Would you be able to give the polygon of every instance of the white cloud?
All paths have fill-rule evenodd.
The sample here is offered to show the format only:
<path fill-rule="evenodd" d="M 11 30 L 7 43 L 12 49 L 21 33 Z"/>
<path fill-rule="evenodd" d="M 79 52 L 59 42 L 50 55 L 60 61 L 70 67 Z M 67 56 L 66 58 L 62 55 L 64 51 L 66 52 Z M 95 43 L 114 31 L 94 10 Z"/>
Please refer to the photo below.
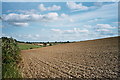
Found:
<path fill-rule="evenodd" d="M 108 33 L 112 31 L 112 30 L 117 28 L 118 27 L 114 27 L 109 24 L 98 24 L 94 25 L 83 25 L 83 28 L 85 28 L 93 30 L 93 32 L 97 31 L 98 32 L 108 32 Z"/>
<path fill-rule="evenodd" d="M 97 19 L 93 21 L 95 21 L 98 20 L 99 21 L 100 20 L 100 21 L 103 21 L 104 20 L 104 21 L 108 21 L 108 20 L 115 19 L 118 17 L 117 15 L 118 15 L 118 6 L 117 6 L 117 3 L 113 3 L 113 4 L 106 4 L 106 5 L 104 5 L 103 6 L 97 9 L 94 10 L 92 11 L 89 11 L 84 13 L 80 13 L 80 14 L 72 15 L 71 18 L 73 18 L 74 20 L 84 21 L 85 20 L 85 21 L 92 20 L 92 19 Z M 98 20 L 98 19 L 100 19 Z"/>
<path fill-rule="evenodd" d="M 104 19 L 95 18 L 97 19 L 92 19 L 87 22 L 93 22 L 102 21 Z"/>
<path fill-rule="evenodd" d="M 46 11 L 47 10 L 42 3 L 41 5 L 40 3 L 39 8 L 41 11 Z"/>
<path fill-rule="evenodd" d="M 44 15 L 36 14 L 31 14 L 30 13 L 29 18 L 30 16 L 29 21 L 38 21 L 42 20 L 42 19 Z"/>
<path fill-rule="evenodd" d="M 86 29 L 73 28 L 72 30 L 67 30 L 55 29 L 51 29 L 52 31 L 64 34 L 69 33 L 67 34 L 72 33 L 86 33 L 90 32 Z"/>
<path fill-rule="evenodd" d="M 51 29 L 52 33 L 53 32 L 52 36 L 52 40 L 54 40 L 55 41 L 56 40 L 58 41 L 63 40 L 61 41 L 66 40 L 64 41 L 69 40 L 81 40 L 80 36 L 81 37 L 84 37 L 82 38 L 84 41 L 85 37 L 86 39 L 89 33 L 90 32 L 86 29 L 72 28 L 74 29 L 66 29 L 68 30 L 60 29 Z"/>
<path fill-rule="evenodd" d="M 25 39 L 27 39 L 36 40 L 40 38 L 41 36 L 37 34 L 31 35 L 33 34 L 21 34 L 23 35 L 20 34 L 18 35 L 14 35 L 14 37 Z"/>
<path fill-rule="evenodd" d="M 112 22 L 115 23 L 119 24 L 120 22 Z"/>
<path fill-rule="evenodd" d="M 2 33 L 0 36 L 1 37 L 7 37 L 9 38 L 12 37 L 6 34 Z"/>
<path fill-rule="evenodd" d="M 51 20 L 57 20 L 59 16 L 57 13 L 49 13 L 45 15 L 44 14 L 44 18 Z"/>
<path fill-rule="evenodd" d="M 87 33 L 88 32 L 90 32 L 86 29 L 84 29 L 74 28 L 74 30 L 73 31 L 82 33 L 81 32 Z"/>
<path fill-rule="evenodd" d="M 116 35 L 117 27 L 115 27 L 109 24 L 97 24 L 95 25 L 83 25 L 83 28 L 89 29 L 89 32 L 95 35 L 99 35 L 97 36 L 102 35 L 104 36 L 107 35 L 109 36 Z"/>
<path fill-rule="evenodd" d="M 61 9 L 61 7 L 56 5 L 54 5 L 50 7 L 45 7 L 44 4 L 40 4 L 38 8 L 41 10 L 39 11 L 56 11 Z"/>
<path fill-rule="evenodd" d="M 19 14 L 11 13 L 7 15 L 3 15 L 2 19 L 5 21 L 12 22 L 23 22 L 26 21 L 24 22 L 28 21 L 26 22 L 31 21 L 42 21 L 46 20 L 44 21 L 52 20 L 56 20 L 58 16 L 59 17 L 60 16 L 56 13 L 54 11 L 53 13 L 43 14 L 45 15 L 37 14 L 28 14 L 30 15 L 23 14 Z"/>
<path fill-rule="evenodd" d="M 62 7 L 55 5 L 54 5 L 51 7 L 46 8 L 50 11 L 54 11 L 62 9 L 60 8 Z"/>
<path fill-rule="evenodd" d="M 106 24 L 108 25 L 102 24 L 102 25 L 99 23 L 110 23 L 109 21 L 116 19 L 117 12 L 117 8 L 116 4 L 106 4 L 108 5 L 103 5 L 101 8 L 86 12 L 82 13 L 73 14 L 73 12 L 71 15 L 67 15 L 63 13 L 64 14 L 59 14 L 55 12 L 54 13 L 52 12 L 51 14 L 51 12 L 47 14 L 39 14 L 35 13 L 29 14 L 24 14 L 10 13 L 13 15 L 7 14 L 2 18 L 5 18 L 4 21 L 6 20 L 6 22 L 21 23 L 29 23 L 29 21 L 34 22 L 38 21 L 43 27 L 41 28 L 47 28 L 45 32 L 44 31 L 39 31 L 39 32 L 47 34 L 41 34 L 42 35 L 48 38 L 43 38 L 39 36 L 41 35 L 24 35 L 26 36 L 21 35 L 21 38 L 18 39 L 22 39 L 22 37 L 27 38 L 26 40 L 31 40 L 31 39 L 36 37 L 38 41 L 39 40 L 44 39 L 49 40 L 48 36 L 51 40 L 55 41 L 57 38 L 56 39 L 57 36 L 59 40 L 65 40 L 70 39 L 74 40 L 78 40 L 82 39 L 80 37 L 84 38 L 88 38 L 89 36 L 89 39 L 93 37 L 96 38 L 96 35 L 100 36 L 102 32 L 109 33 L 111 33 L 108 31 L 112 30 L 112 33 L 114 29 L 109 27 L 113 27 L 113 26 Z M 56 27 L 55 26 L 59 29 L 51 29 L 51 31 L 48 30 L 48 26 L 50 28 Z M 105 22 L 98 22 L 100 18 L 105 20 Z M 96 22 L 94 23 L 88 23 L 88 20 L 91 20 L 91 22 Z M 56 37 L 50 37 L 51 35 L 56 36 Z M 44 22 L 47 25 L 45 26 L 44 27 Z M 49 22 L 53 21 L 53 23 L 49 23 Z M 69 28 L 67 31 L 66 28 Z M 108 34 L 103 34 L 106 35 L 110 35 Z M 105 27 L 106 25 L 107 27 L 107 28 Z M 96 28 L 96 29 L 93 28 L 97 27 Z M 70 23 L 73 22 L 75 23 Z M 90 25 L 85 25 L 88 24 Z M 72 28 L 75 27 L 77 28 Z M 47 32 L 48 31 L 49 32 L 47 33 L 46 32 Z M 30 33 L 33 34 L 35 33 Z M 93 35 L 88 35 L 91 34 Z M 83 36 L 86 35 L 88 36 Z M 89 30 L 86 30 L 87 29 Z M 48 35 L 49 33 L 49 36 Z"/>
<path fill-rule="evenodd" d="M 59 29 L 51 29 L 51 31 L 59 33 L 63 33 L 63 31 Z"/>
<path fill-rule="evenodd" d="M 2 17 L 3 21 L 10 23 L 16 26 L 20 25 L 19 26 L 21 25 L 22 27 L 23 25 L 27 26 L 29 22 L 52 22 L 60 20 L 64 20 L 65 18 L 69 18 L 68 21 L 72 21 L 70 22 L 74 21 L 67 16 L 69 15 L 64 14 L 64 13 L 59 15 L 59 14 L 55 12 L 50 12 L 52 13 L 42 14 L 20 14 L 12 13 L 5 15 L 5 13 Z"/>
<path fill-rule="evenodd" d="M 18 26 L 28 26 L 30 24 L 26 23 L 12 23 L 13 25 Z"/>
<path fill-rule="evenodd" d="M 45 41 L 49 40 L 49 37 L 51 36 L 47 36 L 39 34 L 12 34 L 12 36 L 18 40 L 24 41 L 22 40 L 29 41 Z"/>
<path fill-rule="evenodd" d="M 3 15 L 2 19 L 5 21 L 11 21 L 9 22 L 20 21 L 18 22 L 22 21 L 26 21 L 29 20 L 29 15 L 19 14 L 13 13 L 11 13 L 7 15 Z"/>
<path fill-rule="evenodd" d="M 97 28 L 108 29 L 113 29 L 117 27 L 114 27 L 108 24 L 97 24 L 96 26 Z"/>
<path fill-rule="evenodd" d="M 74 22 L 75 20 L 70 17 L 69 15 L 62 13 L 61 15 L 62 19 L 70 22 Z M 68 25 L 68 24 L 67 23 L 67 25 Z"/>
<path fill-rule="evenodd" d="M 8 13 L 18 12 L 19 13 L 30 14 L 37 13 L 37 10 L 33 9 L 27 10 L 23 10 L 17 9 L 15 10 L 7 10 Z"/>
<path fill-rule="evenodd" d="M 83 6 L 82 3 L 76 4 L 78 3 L 72 2 L 68 2 L 66 3 L 69 8 L 73 10 L 87 10 L 90 9 L 86 6 Z"/>
<path fill-rule="evenodd" d="M 61 17 L 68 17 L 68 15 L 63 13 L 62 12 Z"/>
<path fill-rule="evenodd" d="M 0 28 L 2 28 L 6 26 L 0 25 Z"/>
<path fill-rule="evenodd" d="M 101 35 L 115 35 L 117 30 L 117 27 L 114 27 L 109 24 L 95 24 L 97 25 L 93 26 L 94 32 L 96 32 Z"/>
<path fill-rule="evenodd" d="M 100 31 L 107 32 L 112 30 L 104 29 L 99 29 L 95 31 Z"/>
<path fill-rule="evenodd" d="M 103 2 L 95 2 L 94 5 L 100 7 L 103 5 Z"/>
<path fill-rule="evenodd" d="M 14 0 L 1 0 L 4 2 L 49 2 L 45 0 L 16 0 L 18 1 Z M 75 0 L 73 1 L 80 2 L 118 2 L 120 0 Z M 70 0 L 53 0 L 50 2 L 54 1 L 52 2 L 61 2 L 72 1 Z"/>
<path fill-rule="evenodd" d="M 74 20 L 70 18 L 69 20 L 70 22 L 74 22 Z"/>
<path fill-rule="evenodd" d="M 92 28 L 92 26 L 90 25 L 83 25 L 84 28 Z"/>

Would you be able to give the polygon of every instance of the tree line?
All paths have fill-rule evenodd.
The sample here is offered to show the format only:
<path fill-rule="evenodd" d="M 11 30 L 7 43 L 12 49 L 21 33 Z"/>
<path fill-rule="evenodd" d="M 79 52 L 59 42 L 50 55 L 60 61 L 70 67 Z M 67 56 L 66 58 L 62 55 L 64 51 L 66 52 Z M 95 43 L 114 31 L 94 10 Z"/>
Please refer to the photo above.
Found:
<path fill-rule="evenodd" d="M 65 42 L 59 41 L 51 42 L 47 41 L 49 42 L 31 42 L 27 41 L 27 42 L 22 41 L 18 41 L 16 42 L 23 43 L 32 44 L 37 43 L 42 44 L 47 43 L 45 44 L 56 43 L 72 43 L 69 41 L 63 41 Z"/>

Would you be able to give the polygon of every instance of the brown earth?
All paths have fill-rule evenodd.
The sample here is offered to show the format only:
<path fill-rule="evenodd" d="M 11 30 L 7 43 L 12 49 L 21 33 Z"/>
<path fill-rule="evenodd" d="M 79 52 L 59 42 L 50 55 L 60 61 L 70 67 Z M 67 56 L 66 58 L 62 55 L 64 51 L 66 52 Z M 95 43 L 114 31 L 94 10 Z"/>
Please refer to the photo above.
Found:
<path fill-rule="evenodd" d="M 71 43 L 61 44 L 53 46 L 46 47 L 28 50 L 23 50 L 21 53 L 23 61 L 21 63 L 21 68 L 22 76 L 25 78 L 116 78 L 118 75 L 118 37 L 112 37 L 114 38 L 109 38 L 94 40 L 84 41 Z"/>

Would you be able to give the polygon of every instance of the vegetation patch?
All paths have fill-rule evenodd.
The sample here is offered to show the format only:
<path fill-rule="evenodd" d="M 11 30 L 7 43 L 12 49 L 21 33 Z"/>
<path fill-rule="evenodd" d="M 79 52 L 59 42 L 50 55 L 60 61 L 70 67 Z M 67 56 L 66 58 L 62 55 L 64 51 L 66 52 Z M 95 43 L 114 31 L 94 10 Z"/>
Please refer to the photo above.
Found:
<path fill-rule="evenodd" d="M 31 44 L 23 43 L 19 43 L 18 45 L 21 51 L 22 50 L 26 50 L 31 49 L 43 47 L 41 46 Z"/>
<path fill-rule="evenodd" d="M 5 78 L 21 78 L 21 75 L 19 71 L 18 66 L 19 62 L 21 61 L 20 50 L 17 44 L 17 41 L 16 40 L 12 38 L 2 37 L 2 77 Z"/>

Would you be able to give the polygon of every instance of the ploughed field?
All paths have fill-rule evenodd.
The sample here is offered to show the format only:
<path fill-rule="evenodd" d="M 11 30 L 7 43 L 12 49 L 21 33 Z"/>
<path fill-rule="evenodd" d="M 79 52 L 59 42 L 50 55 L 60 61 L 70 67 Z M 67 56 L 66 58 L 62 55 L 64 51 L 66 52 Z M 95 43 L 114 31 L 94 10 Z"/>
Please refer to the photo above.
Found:
<path fill-rule="evenodd" d="M 62 44 L 46 47 L 28 50 L 23 50 L 21 53 L 23 61 L 21 63 L 21 68 L 22 76 L 25 78 L 116 78 L 118 75 L 118 37 L 113 37 L 115 38 L 108 38 L 95 40 L 85 41 L 70 43 Z"/>

